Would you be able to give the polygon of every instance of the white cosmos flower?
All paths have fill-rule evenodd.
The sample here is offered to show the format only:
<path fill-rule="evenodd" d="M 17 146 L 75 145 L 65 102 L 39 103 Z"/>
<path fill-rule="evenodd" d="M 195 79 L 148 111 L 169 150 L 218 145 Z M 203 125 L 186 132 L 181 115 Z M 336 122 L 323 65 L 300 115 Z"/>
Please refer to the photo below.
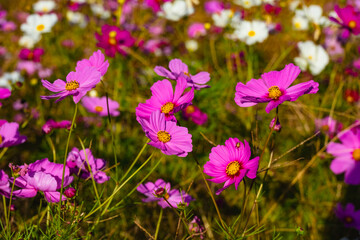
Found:
<path fill-rule="evenodd" d="M 257 42 L 263 42 L 268 36 L 268 29 L 265 22 L 264 22 L 256 20 L 251 22 L 247 21 L 242 21 L 238 26 L 234 32 L 232 36 L 243 41 L 248 45 L 251 45 Z"/>
<path fill-rule="evenodd" d="M 309 22 L 307 18 L 303 16 L 295 15 L 292 19 L 292 24 L 294 29 L 297 30 L 308 30 Z"/>
<path fill-rule="evenodd" d="M 106 10 L 102 4 L 98 4 L 94 3 L 95 4 L 91 4 L 90 7 L 93 13 L 98 16 L 102 19 L 107 19 L 109 18 L 111 14 L 110 15 L 110 11 Z"/>
<path fill-rule="evenodd" d="M 304 42 L 300 42 L 298 43 L 298 47 L 300 51 L 300 56 L 295 58 L 294 61 L 296 65 L 300 67 L 303 71 L 309 68 L 310 72 L 314 75 L 318 75 L 319 73 L 323 71 L 323 70 L 329 62 L 329 55 L 321 45 L 317 45 L 313 43 L 315 42 L 310 41 L 306 41 Z"/>
<path fill-rule="evenodd" d="M 192 40 L 188 40 L 185 42 L 185 46 L 189 52 L 193 52 L 197 50 L 198 48 L 198 42 L 196 40 L 190 39 Z"/>
<path fill-rule="evenodd" d="M 21 30 L 26 34 L 30 36 L 41 35 L 39 34 L 50 32 L 52 28 L 57 21 L 57 17 L 56 14 L 52 13 L 53 14 L 45 14 L 40 16 L 39 14 L 32 14 L 27 17 L 26 22 L 21 25 Z"/>
<path fill-rule="evenodd" d="M 16 71 L 12 71 L 14 72 L 5 72 L 0 78 L 0 87 L 3 87 L 11 90 L 12 88 L 12 86 L 11 85 L 16 83 L 17 82 L 24 82 L 24 78 L 21 76 L 20 72 Z"/>
<path fill-rule="evenodd" d="M 32 49 L 37 42 L 41 39 L 41 35 L 31 35 L 33 36 L 27 35 L 23 35 L 19 40 L 19 42 L 18 42 L 20 46 L 27 48 Z"/>
<path fill-rule="evenodd" d="M 187 5 L 185 1 L 183 0 L 176 0 L 173 2 L 165 2 L 161 7 L 162 11 L 158 13 L 158 15 L 172 21 L 177 21 L 186 16 L 188 16 L 194 13 L 194 8 L 191 6 Z"/>
<path fill-rule="evenodd" d="M 33 4 L 33 8 L 35 12 L 47 13 L 50 12 L 55 9 L 56 5 L 54 1 L 48 0 L 42 0 Z"/>
<path fill-rule="evenodd" d="M 241 6 L 245 8 L 250 8 L 254 6 L 258 6 L 261 5 L 261 0 L 234 0 L 234 3 Z"/>
<path fill-rule="evenodd" d="M 87 22 L 84 14 L 83 14 L 79 12 L 67 11 L 66 17 L 70 23 L 79 25 L 81 28 L 85 28 L 87 26 Z"/>
<path fill-rule="evenodd" d="M 241 16 L 240 12 L 234 12 L 233 10 L 229 9 L 224 9 L 217 13 L 212 14 L 212 18 L 215 26 L 223 28 L 227 26 L 228 25 L 230 25 L 235 28 L 242 20 L 241 21 Z"/>
<path fill-rule="evenodd" d="M 301 10 L 296 10 L 295 13 L 295 17 L 302 18 L 307 18 L 308 21 L 313 23 L 317 25 L 328 26 L 330 22 L 327 17 L 323 16 L 322 17 L 323 9 L 318 5 L 311 5 L 309 6 L 303 6 L 303 9 Z"/>

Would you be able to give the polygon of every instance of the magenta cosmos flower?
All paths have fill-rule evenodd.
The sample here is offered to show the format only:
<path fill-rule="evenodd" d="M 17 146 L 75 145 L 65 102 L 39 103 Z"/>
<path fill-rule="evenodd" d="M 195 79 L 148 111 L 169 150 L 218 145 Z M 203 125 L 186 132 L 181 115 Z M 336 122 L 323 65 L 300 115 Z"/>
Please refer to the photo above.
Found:
<path fill-rule="evenodd" d="M 115 57 L 116 52 L 117 52 L 123 55 L 127 55 L 127 53 L 124 49 L 124 47 L 130 47 L 134 45 L 135 41 L 135 40 L 128 31 L 124 30 L 120 30 L 117 26 L 111 26 L 106 24 L 104 25 L 103 25 L 101 29 L 102 35 L 95 33 L 95 36 L 98 41 L 97 46 L 104 49 L 105 50 L 105 54 L 110 57 Z"/>
<path fill-rule="evenodd" d="M 360 132 L 360 128 L 354 128 L 345 132 L 339 136 L 341 143 L 336 143 L 330 142 L 327 148 L 327 152 L 333 155 L 336 158 L 331 162 L 330 169 L 336 174 L 340 174 L 345 172 L 345 183 L 349 184 L 354 185 L 360 184 Z"/>
<path fill-rule="evenodd" d="M 60 202 L 60 192 L 57 191 L 61 189 L 62 176 L 63 172 L 63 164 L 52 163 L 47 159 L 42 159 L 30 164 L 27 169 L 29 171 L 23 176 L 17 177 L 14 184 L 22 189 L 14 191 L 14 196 L 22 198 L 28 198 L 35 197 L 38 191 L 43 192 L 46 200 L 49 202 Z M 73 176 L 70 176 L 70 171 L 68 167 L 65 167 L 64 187 L 68 186 L 73 180 Z M 62 195 L 62 201 L 66 200 L 66 196 Z"/>
<path fill-rule="evenodd" d="M 82 149 L 80 152 L 78 148 L 73 148 L 69 154 L 67 160 L 67 165 L 70 169 L 71 173 L 73 173 L 84 179 L 90 178 L 91 176 L 90 170 L 91 170 L 95 181 L 100 184 L 110 179 L 110 177 L 106 175 L 106 173 L 100 170 L 105 168 L 106 163 L 104 159 L 96 158 L 92 155 L 91 149 L 85 149 L 85 153 Z"/>
<path fill-rule="evenodd" d="M 224 9 L 224 3 L 220 1 L 212 0 L 213 1 L 209 1 L 205 2 L 205 3 L 204 7 L 206 12 L 210 14 L 219 13 Z"/>
<path fill-rule="evenodd" d="M 169 62 L 169 67 L 170 71 L 165 68 L 160 66 L 155 66 L 154 71 L 160 76 L 168 78 L 172 80 L 177 80 L 181 77 L 185 78 L 187 81 L 187 87 L 193 87 L 198 90 L 202 88 L 206 88 L 210 86 L 206 85 L 203 84 L 206 84 L 210 79 L 210 74 L 207 72 L 200 72 L 195 75 L 193 75 L 189 74 L 188 66 L 179 59 L 174 59 Z"/>
<path fill-rule="evenodd" d="M 334 9 L 337 14 L 339 18 L 339 19 L 333 18 L 335 17 L 330 17 L 330 20 L 341 25 L 342 27 L 356 35 L 360 34 L 360 13 L 355 10 L 353 6 L 349 5 L 343 8 L 340 8 L 337 4 Z"/>
<path fill-rule="evenodd" d="M 9 181 L 9 178 L 7 174 L 2 170 L 0 170 L 0 195 L 2 195 L 9 198 L 10 197 L 11 189 Z"/>
<path fill-rule="evenodd" d="M 170 0 L 144 0 L 144 5 L 145 5 L 152 9 L 154 13 L 156 13 L 160 11 L 161 11 L 161 4 L 166 3 L 164 2 L 172 1 Z"/>
<path fill-rule="evenodd" d="M 194 97 L 194 91 L 192 88 L 189 92 L 183 93 L 187 85 L 187 81 L 181 76 L 177 82 L 174 92 L 172 85 L 170 81 L 165 79 L 154 83 L 150 89 L 152 93 L 152 97 L 144 103 L 140 103 L 136 109 L 136 116 L 142 118 L 149 119 L 152 112 L 159 110 L 165 114 L 166 120 L 176 121 L 174 114 L 179 111 L 190 105 Z"/>
<path fill-rule="evenodd" d="M 340 132 L 343 126 L 342 123 L 338 122 L 329 116 L 326 117 L 322 119 L 316 119 L 315 122 L 316 130 L 320 130 L 321 131 L 325 134 L 332 138 L 333 137 L 339 132 Z"/>
<path fill-rule="evenodd" d="M 248 107 L 256 105 L 258 103 L 268 102 L 266 109 L 267 113 L 285 101 L 295 101 L 299 97 L 305 94 L 313 94 L 317 92 L 319 84 L 313 80 L 295 85 L 296 86 L 289 87 L 297 77 L 301 71 L 299 67 L 292 64 L 287 64 L 283 70 L 279 71 L 272 71 L 261 75 L 261 79 L 252 79 L 245 84 L 239 82 L 236 87 L 235 102 L 241 107 Z"/>
<path fill-rule="evenodd" d="M 177 208 L 179 204 L 184 204 L 189 205 L 190 201 L 195 200 L 191 196 L 184 191 L 180 191 L 176 189 L 171 189 L 171 183 L 166 183 L 163 179 L 159 179 L 154 182 L 148 182 L 144 184 L 140 184 L 137 188 L 137 191 L 145 195 L 147 198 L 142 199 L 143 202 L 148 202 L 157 201 L 159 205 L 163 208 L 170 207 L 169 202 L 172 206 L 172 207 Z M 165 200 L 166 199 L 169 203 L 168 204 Z"/>
<path fill-rule="evenodd" d="M 81 100 L 82 104 L 89 112 L 97 114 L 100 116 L 104 117 L 108 115 L 107 105 L 107 101 L 105 96 L 100 98 L 96 97 L 90 97 L 86 96 Z M 110 115 L 115 117 L 119 115 L 121 113 L 118 111 L 119 107 L 119 103 L 115 101 L 108 98 L 109 112 Z"/>
<path fill-rule="evenodd" d="M 87 67 L 93 67 L 102 74 L 100 75 L 103 76 L 104 76 L 109 66 L 108 60 L 105 61 L 105 57 L 99 49 L 98 51 L 94 52 L 92 56 L 91 55 L 89 59 L 84 59 L 80 61 L 77 62 L 76 71 L 78 71 L 82 68 Z"/>
<path fill-rule="evenodd" d="M 220 183 L 225 182 L 224 187 L 220 189 L 215 193 L 218 195 L 225 189 L 229 187 L 231 184 L 235 184 L 235 188 L 237 191 L 238 186 L 242 179 L 246 176 L 251 179 L 255 179 L 259 163 L 259 157 L 256 157 L 250 160 L 251 152 L 248 142 L 244 139 L 244 144 L 236 138 L 230 138 L 225 141 L 225 146 L 221 145 L 212 148 L 211 152 L 209 156 L 210 161 L 207 162 L 204 166 L 204 173 L 215 178 L 208 180 L 216 183 Z"/>
<path fill-rule="evenodd" d="M 341 205 L 342 204 L 337 204 L 335 211 L 336 216 L 344 223 L 345 227 L 350 228 L 355 228 L 358 230 L 360 230 L 360 210 L 355 211 L 355 208 L 353 204 L 352 203 L 348 203 L 345 207 L 344 209 Z"/>
<path fill-rule="evenodd" d="M 151 140 L 148 144 L 152 146 L 160 149 L 164 154 L 169 155 L 176 155 L 180 157 L 184 157 L 188 155 L 188 152 L 192 152 L 192 136 L 188 132 L 188 128 L 184 127 L 177 126 L 175 122 L 170 121 L 166 121 L 165 114 L 158 111 L 154 111 L 151 115 L 149 121 L 143 118 L 136 118 L 141 125 L 147 137 Z"/>
<path fill-rule="evenodd" d="M 56 120 L 50 119 L 42 126 L 42 131 L 43 129 L 44 133 L 49 134 L 52 130 L 56 128 L 58 129 L 65 128 L 69 130 L 70 130 L 71 126 L 71 121 L 65 120 L 63 120 L 58 122 L 54 121 Z"/>
<path fill-rule="evenodd" d="M 202 125 L 206 123 L 208 119 L 208 118 L 207 114 L 202 112 L 199 108 L 193 105 L 189 105 L 184 109 L 182 110 L 182 114 L 185 120 L 189 120 L 194 122 L 194 123 L 198 125 Z"/>
<path fill-rule="evenodd" d="M 44 54 L 44 50 L 41 48 L 36 48 L 32 50 L 30 49 L 24 48 L 20 50 L 19 57 L 19 58 L 23 60 L 28 60 L 36 62 L 40 62 L 40 57 Z"/>
<path fill-rule="evenodd" d="M 46 100 L 59 97 L 55 102 L 61 101 L 66 97 L 72 95 L 75 103 L 78 103 L 85 94 L 90 90 L 96 86 L 96 84 L 100 82 L 101 78 L 101 74 L 96 68 L 92 67 L 84 67 L 78 69 L 78 71 L 69 73 L 66 78 L 66 82 L 60 79 L 55 80 L 55 82 L 51 83 L 46 80 L 42 80 L 42 85 L 49 90 L 57 93 L 49 96 L 41 96 L 41 99 L 46 99 Z"/>
<path fill-rule="evenodd" d="M 24 143 L 27 139 L 27 137 L 25 136 L 20 136 L 18 129 L 19 129 L 19 124 L 15 122 L 4 122 L 0 127 L 0 148 L 9 147 L 17 145 Z"/>

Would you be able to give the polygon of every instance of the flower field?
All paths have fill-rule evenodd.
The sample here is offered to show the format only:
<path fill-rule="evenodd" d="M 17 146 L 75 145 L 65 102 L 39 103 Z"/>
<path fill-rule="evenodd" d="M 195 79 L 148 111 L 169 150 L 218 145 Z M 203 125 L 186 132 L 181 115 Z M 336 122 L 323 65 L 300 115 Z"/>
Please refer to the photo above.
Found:
<path fill-rule="evenodd" d="M 26 1 L 0 1 L 0 151 L 1 239 L 185 239 L 258 239 L 329 239 L 354 240 L 360 238 L 360 0 L 324 1 L 268 0 L 30 0 Z"/>

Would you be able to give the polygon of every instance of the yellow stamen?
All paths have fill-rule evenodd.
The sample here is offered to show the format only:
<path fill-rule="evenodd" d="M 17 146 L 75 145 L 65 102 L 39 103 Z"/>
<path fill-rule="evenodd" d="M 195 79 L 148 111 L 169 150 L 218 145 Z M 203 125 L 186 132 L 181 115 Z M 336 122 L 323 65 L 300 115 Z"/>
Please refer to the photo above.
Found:
<path fill-rule="evenodd" d="M 354 150 L 352 155 L 354 160 L 356 161 L 360 161 L 360 149 L 356 149 Z"/>
<path fill-rule="evenodd" d="M 308 56 L 308 59 L 311 60 L 314 58 L 312 56 Z"/>
<path fill-rule="evenodd" d="M 166 143 L 170 141 L 171 139 L 171 137 L 169 133 L 165 131 L 162 131 L 162 130 L 157 133 L 158 140 L 164 143 Z"/>
<path fill-rule="evenodd" d="M 115 38 L 110 37 L 108 41 L 108 43 L 112 45 L 116 45 L 117 42 Z"/>
<path fill-rule="evenodd" d="M 195 112 L 195 108 L 191 105 L 187 107 L 186 108 L 185 110 L 187 114 L 191 114 L 191 113 Z"/>
<path fill-rule="evenodd" d="M 353 218 L 349 216 L 347 216 L 344 220 L 346 221 L 344 222 L 351 223 L 353 222 Z"/>
<path fill-rule="evenodd" d="M 167 201 L 169 198 L 170 197 L 168 193 L 165 193 L 164 197 Z"/>
<path fill-rule="evenodd" d="M 110 31 L 109 33 L 109 37 L 112 38 L 116 37 L 117 33 L 116 31 Z"/>
<path fill-rule="evenodd" d="M 296 26 L 294 27 L 298 29 L 301 28 L 301 24 L 298 22 L 297 21 L 294 25 Z"/>
<path fill-rule="evenodd" d="M 41 24 L 37 26 L 36 29 L 38 31 L 43 31 L 45 27 L 43 24 Z"/>
<path fill-rule="evenodd" d="M 103 111 L 103 107 L 99 106 L 96 106 L 95 109 L 96 112 L 102 112 Z"/>
<path fill-rule="evenodd" d="M 3 138 L 0 134 L 0 144 L 2 144 L 3 140 Z"/>
<path fill-rule="evenodd" d="M 354 98 L 351 96 L 347 96 L 346 100 L 348 100 L 346 101 L 350 103 L 354 102 Z"/>
<path fill-rule="evenodd" d="M 355 28 L 356 26 L 356 22 L 353 20 L 349 22 L 348 25 L 350 28 Z"/>
<path fill-rule="evenodd" d="M 205 23 L 204 26 L 205 30 L 206 28 L 207 30 L 211 28 L 211 24 L 209 23 Z"/>
<path fill-rule="evenodd" d="M 169 114 L 172 110 L 173 112 L 174 106 L 175 105 L 171 102 L 169 102 L 165 104 L 161 107 L 161 112 L 165 114 Z"/>
<path fill-rule="evenodd" d="M 275 100 L 279 98 L 282 94 L 282 93 L 278 86 L 273 86 L 268 89 L 269 95 L 269 97 Z"/>
<path fill-rule="evenodd" d="M 327 125 L 323 125 L 321 128 L 322 131 L 324 132 L 328 132 L 329 130 L 329 126 Z"/>
<path fill-rule="evenodd" d="M 255 34 L 255 31 L 252 30 L 248 32 L 248 36 L 252 37 L 255 36 L 256 32 Z"/>
<path fill-rule="evenodd" d="M 48 12 L 50 10 L 48 8 L 44 7 L 43 6 L 42 12 Z"/>
<path fill-rule="evenodd" d="M 226 168 L 226 174 L 229 176 L 233 176 L 238 174 L 240 170 L 240 163 L 237 161 L 233 161 L 229 163 Z"/>
<path fill-rule="evenodd" d="M 65 89 L 68 91 L 75 90 L 78 88 L 79 88 L 79 84 L 76 80 L 72 80 L 72 81 L 66 83 Z"/>

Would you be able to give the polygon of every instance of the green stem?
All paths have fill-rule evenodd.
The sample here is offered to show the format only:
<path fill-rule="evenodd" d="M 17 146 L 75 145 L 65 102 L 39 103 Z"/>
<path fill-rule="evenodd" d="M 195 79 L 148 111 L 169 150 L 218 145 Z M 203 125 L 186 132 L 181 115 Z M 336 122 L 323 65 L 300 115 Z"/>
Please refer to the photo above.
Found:
<path fill-rule="evenodd" d="M 174 208 L 170 202 L 168 202 L 168 201 L 165 197 L 165 195 L 163 198 L 174 212 L 179 216 L 183 223 L 189 235 L 191 235 L 191 233 L 189 229 L 188 225 L 182 215 L 177 211 L 175 207 Z"/>
<path fill-rule="evenodd" d="M 4 147 L 0 153 L 0 161 L 8 149 L 6 146 L 5 149 Z"/>
<path fill-rule="evenodd" d="M 10 194 L 9 203 L 8 209 L 8 213 L 7 217 L 8 217 L 7 223 L 7 227 L 9 235 L 10 238 L 11 232 L 11 224 L 8 222 L 10 221 L 11 209 L 12 197 L 14 189 L 15 183 L 16 178 L 14 177 Z M 6 211 L 6 209 L 3 210 Z"/>
<path fill-rule="evenodd" d="M 77 111 L 77 107 L 78 105 L 76 103 L 75 108 L 75 109 L 72 121 L 71 127 L 69 131 L 68 137 L 66 145 L 64 158 L 63 165 L 63 169 L 61 182 L 60 197 L 58 209 L 59 213 L 59 217 L 60 217 L 61 207 L 62 199 L 64 184 L 65 171 L 66 167 L 66 163 L 68 151 L 71 134 L 73 129 L 76 117 Z"/>
<path fill-rule="evenodd" d="M 4 235 L 6 235 L 5 230 L 8 225 L 7 211 L 6 210 L 7 208 L 6 205 L 7 207 L 6 203 L 6 199 L 4 195 L 3 196 L 3 205 L 5 221 L 5 228 L 3 228 L 4 232 Z"/>
<path fill-rule="evenodd" d="M 162 216 L 163 212 L 163 208 L 161 208 L 158 221 L 157 224 L 155 235 L 154 240 L 157 240 L 158 235 L 160 227 Z"/>

